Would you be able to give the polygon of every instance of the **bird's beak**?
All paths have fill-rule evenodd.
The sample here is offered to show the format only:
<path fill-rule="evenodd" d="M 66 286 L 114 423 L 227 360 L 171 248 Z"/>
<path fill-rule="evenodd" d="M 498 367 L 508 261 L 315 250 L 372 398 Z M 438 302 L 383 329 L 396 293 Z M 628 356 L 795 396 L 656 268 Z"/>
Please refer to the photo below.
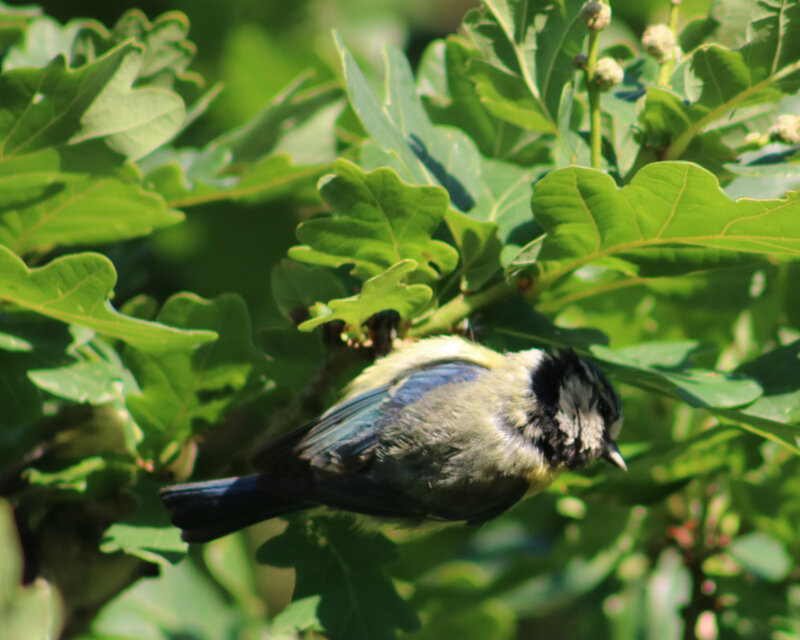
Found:
<path fill-rule="evenodd" d="M 606 448 L 603 455 L 603 459 L 621 469 L 627 472 L 627 466 L 616 444 L 612 441 L 608 441 L 606 444 Z"/>

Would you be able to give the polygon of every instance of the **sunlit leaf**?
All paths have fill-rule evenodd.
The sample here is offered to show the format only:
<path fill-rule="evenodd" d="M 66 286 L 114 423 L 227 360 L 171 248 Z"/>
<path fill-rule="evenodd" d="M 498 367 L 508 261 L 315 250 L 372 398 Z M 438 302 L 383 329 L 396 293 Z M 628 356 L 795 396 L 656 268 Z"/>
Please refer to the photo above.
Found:
<path fill-rule="evenodd" d="M 76 254 L 57 258 L 44 266 L 29 270 L 18 257 L 4 247 L 0 247 L 0 273 L 4 274 L 0 282 L 0 298 L 21 307 L 64 322 L 81 324 L 94 329 L 100 333 L 137 345 L 141 349 L 160 349 L 188 347 L 213 340 L 216 334 L 209 331 L 186 331 L 121 315 L 110 306 L 109 297 L 116 280 L 116 273 L 110 261 L 102 255 L 90 253 Z"/>
<path fill-rule="evenodd" d="M 532 203 L 535 218 L 547 231 L 538 260 L 539 273 L 548 283 L 586 263 L 599 262 L 618 267 L 625 262 L 633 273 L 639 270 L 648 275 L 671 274 L 739 263 L 762 254 L 788 258 L 800 258 L 800 204 L 797 192 L 779 200 L 728 200 L 712 174 L 692 164 L 664 162 L 643 167 L 628 186 L 618 189 L 610 176 L 589 169 L 569 168 L 554 171 L 536 185 Z"/>
<path fill-rule="evenodd" d="M 412 186 L 405 183 L 389 168 L 366 173 L 348 161 L 338 160 L 334 166 L 336 174 L 321 185 L 322 196 L 335 211 L 331 218 L 319 217 L 300 224 L 297 231 L 298 239 L 306 245 L 290 249 L 289 254 L 291 258 L 307 263 L 330 266 L 353 265 L 353 274 L 362 279 L 377 275 L 401 260 L 411 259 L 418 263 L 411 279 L 429 282 L 439 275 L 433 264 L 443 273 L 449 273 L 456 265 L 457 253 L 452 246 L 430 237 L 443 219 L 448 205 L 446 193 L 439 187 Z"/>
<path fill-rule="evenodd" d="M 419 284 L 407 285 L 402 282 L 417 267 L 413 260 L 402 260 L 382 273 L 365 281 L 361 293 L 348 298 L 328 300 L 319 314 L 301 324 L 298 328 L 302 330 L 310 330 L 326 322 L 341 320 L 359 335 L 362 327 L 371 316 L 386 310 L 394 310 L 403 318 L 408 318 L 425 306 L 432 296 L 432 291 L 428 286 Z"/>

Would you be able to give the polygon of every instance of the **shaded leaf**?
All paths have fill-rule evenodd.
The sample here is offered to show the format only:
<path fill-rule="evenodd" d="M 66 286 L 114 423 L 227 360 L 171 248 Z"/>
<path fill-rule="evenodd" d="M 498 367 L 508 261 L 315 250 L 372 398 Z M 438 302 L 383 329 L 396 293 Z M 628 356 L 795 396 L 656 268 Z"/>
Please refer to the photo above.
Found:
<path fill-rule="evenodd" d="M 381 535 L 369 534 L 354 529 L 347 521 L 318 518 L 310 528 L 304 519 L 294 519 L 283 534 L 266 542 L 257 552 L 257 561 L 281 567 L 294 567 L 297 573 L 294 600 L 320 595 L 316 615 L 327 635 L 334 640 L 378 640 L 395 638 L 396 630 L 415 631 L 419 625 L 413 610 L 397 593 L 382 566 L 396 558 L 395 546 Z"/>
<path fill-rule="evenodd" d="M 53 638 L 59 636 L 64 623 L 64 613 L 60 595 L 48 582 L 41 578 L 23 587 L 23 556 L 11 506 L 4 500 L 0 499 L 0 555 L 3 559 L 0 569 L 0 601 L 4 602 L 0 610 L 0 626 L 10 638 Z"/>
<path fill-rule="evenodd" d="M 285 316 L 296 323 L 308 314 L 308 309 L 317 302 L 325 301 L 344 296 L 345 289 L 340 279 L 329 269 L 321 267 L 311 267 L 285 259 L 274 268 L 271 275 L 271 284 L 272 294 L 281 312 Z"/>
<path fill-rule="evenodd" d="M 563 569 L 534 578 L 517 587 L 498 594 L 500 601 L 508 606 L 518 614 L 540 615 L 569 602 L 578 595 L 590 591 L 608 576 L 640 534 L 646 511 L 640 507 L 632 510 L 623 530 L 610 546 L 602 550 L 593 557 L 575 557 Z"/>
<path fill-rule="evenodd" d="M 500 269 L 501 240 L 497 237 L 497 225 L 493 222 L 481 222 L 450 208 L 446 214 L 445 219 L 461 256 L 460 270 L 463 278 L 463 288 L 468 291 L 477 291 Z"/>
<path fill-rule="evenodd" d="M 204 427 L 214 424 L 235 403 L 250 395 L 263 391 L 268 382 L 259 378 L 264 360 L 252 343 L 250 319 L 245 302 L 236 294 L 223 294 L 210 302 L 192 294 L 176 294 L 165 303 L 157 317 L 160 321 L 184 328 L 212 330 L 220 337 L 212 344 L 155 353 L 129 347 L 125 354 L 125 362 L 139 383 L 142 393 L 127 395 L 127 406 L 143 433 L 143 439 L 138 448 L 139 454 L 146 459 L 156 459 L 161 463 L 169 462 L 179 451 L 182 442 Z"/>

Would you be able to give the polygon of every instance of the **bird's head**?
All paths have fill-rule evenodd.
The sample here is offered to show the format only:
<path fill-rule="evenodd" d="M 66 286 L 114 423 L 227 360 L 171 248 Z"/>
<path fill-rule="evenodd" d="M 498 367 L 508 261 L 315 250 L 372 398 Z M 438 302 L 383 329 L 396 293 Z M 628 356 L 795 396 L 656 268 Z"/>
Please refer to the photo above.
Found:
<path fill-rule="evenodd" d="M 624 470 L 626 466 L 615 442 L 622 426 L 622 408 L 620 400 L 610 383 L 596 365 L 581 358 L 571 349 L 562 349 L 551 352 L 545 352 L 531 371 L 531 387 L 535 401 L 528 418 L 534 443 L 542 452 L 546 462 L 553 468 L 581 469 L 594 459 L 602 458 Z"/>

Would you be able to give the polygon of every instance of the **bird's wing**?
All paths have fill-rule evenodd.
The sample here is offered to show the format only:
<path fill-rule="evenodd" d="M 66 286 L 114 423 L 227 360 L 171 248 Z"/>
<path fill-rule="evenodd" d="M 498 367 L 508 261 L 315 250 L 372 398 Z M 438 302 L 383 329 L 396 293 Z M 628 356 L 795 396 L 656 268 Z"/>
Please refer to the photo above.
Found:
<path fill-rule="evenodd" d="M 381 429 L 392 414 L 415 402 L 432 389 L 445 384 L 472 380 L 486 369 L 482 365 L 462 360 L 441 360 L 415 369 L 385 385 L 372 389 L 336 405 L 317 420 L 280 439 L 259 455 L 256 461 L 257 468 L 269 476 L 282 475 L 293 475 L 304 467 L 318 475 L 351 475 L 369 461 L 371 451 L 377 446 Z M 290 473 L 286 466 L 290 459 L 294 468 Z"/>

